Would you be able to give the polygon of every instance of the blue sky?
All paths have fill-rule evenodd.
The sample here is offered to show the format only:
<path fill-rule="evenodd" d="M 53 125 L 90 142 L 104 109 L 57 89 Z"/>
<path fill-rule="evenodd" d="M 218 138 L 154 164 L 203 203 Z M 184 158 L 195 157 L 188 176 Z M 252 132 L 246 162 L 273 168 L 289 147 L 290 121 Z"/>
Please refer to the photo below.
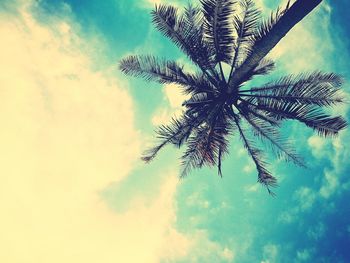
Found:
<path fill-rule="evenodd" d="M 292 140 L 307 162 L 308 168 L 304 169 L 275 159 L 271 154 L 270 166 L 280 185 L 276 190 L 277 198 L 270 197 L 264 188 L 256 183 L 257 173 L 237 136 L 231 138 L 230 154 L 223 163 L 223 178 L 217 177 L 215 169 L 199 169 L 183 180 L 178 180 L 180 151 L 169 146 L 149 165 L 139 161 L 140 154 L 152 141 L 154 126 L 166 122 L 172 114 L 180 111 L 183 97 L 174 86 L 151 83 L 123 76 L 117 69 L 118 60 L 129 54 L 151 54 L 187 62 L 179 50 L 153 28 L 149 14 L 155 2 L 164 2 L 180 6 L 186 5 L 188 1 L 114 0 L 63 0 L 15 1 L 0 0 L 0 33 L 2 37 L 0 56 L 4 74 L 0 78 L 2 100 L 0 119 L 3 127 L 0 142 L 1 177 L 0 198 L 2 223 L 0 227 L 0 243 L 5 252 L 0 252 L 0 261 L 12 263 L 31 262 L 239 262 L 350 262 L 350 224 L 350 185 L 349 146 L 350 133 L 347 129 L 336 138 L 322 139 L 301 124 L 287 123 L 283 132 Z M 338 1 L 326 1 L 289 33 L 270 55 L 277 63 L 277 69 L 271 76 L 263 77 L 265 81 L 287 74 L 316 70 L 333 71 L 345 76 L 344 92 L 349 93 L 350 72 L 348 67 L 350 30 L 346 11 L 350 6 L 346 0 Z M 267 13 L 280 1 L 260 0 L 256 3 Z M 349 106 L 345 104 L 332 110 L 349 119 Z"/>

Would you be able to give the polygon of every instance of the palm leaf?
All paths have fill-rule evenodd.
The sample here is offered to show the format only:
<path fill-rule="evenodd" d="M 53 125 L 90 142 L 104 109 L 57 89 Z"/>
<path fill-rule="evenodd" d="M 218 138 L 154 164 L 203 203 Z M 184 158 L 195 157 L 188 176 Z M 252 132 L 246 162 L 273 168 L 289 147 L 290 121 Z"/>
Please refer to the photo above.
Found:
<path fill-rule="evenodd" d="M 214 100 L 214 98 L 210 96 L 208 96 L 208 93 L 204 92 L 203 93 L 199 93 L 194 95 L 189 99 L 183 102 L 182 106 L 193 107 L 202 107 L 206 104 L 209 104 L 213 102 Z"/>
<path fill-rule="evenodd" d="M 265 111 L 258 109 L 255 105 L 251 103 L 247 103 L 247 102 L 243 100 L 239 103 L 238 107 L 241 111 L 254 116 L 261 120 L 266 122 L 273 126 L 280 127 L 281 121 L 280 119 L 277 119 L 272 116 L 271 116 Z"/>
<path fill-rule="evenodd" d="M 289 103 L 312 104 L 320 106 L 331 106 L 343 102 L 343 97 L 338 93 L 343 81 L 341 77 L 333 73 L 327 73 L 315 72 L 310 74 L 303 74 L 295 77 L 291 76 L 288 76 L 259 88 L 254 88 L 247 91 L 251 93 L 246 95 L 246 91 L 241 92 L 241 96 L 248 97 L 253 97 L 258 99 L 259 103 L 266 104 L 275 102 L 276 103 L 280 102 Z"/>
<path fill-rule="evenodd" d="M 192 80 L 193 76 L 183 71 L 183 66 L 178 64 L 174 61 L 170 61 L 162 59 L 158 59 L 153 56 L 140 56 L 132 55 L 121 60 L 119 66 L 120 70 L 124 73 L 131 76 L 137 77 L 141 77 L 148 81 L 152 80 L 161 83 L 174 83 L 182 85 L 190 86 L 194 84 Z"/>
<path fill-rule="evenodd" d="M 195 26 L 198 26 L 189 24 L 190 20 L 186 19 L 186 17 L 178 14 L 177 8 L 171 6 L 159 5 L 152 11 L 153 22 L 158 30 L 173 41 L 176 45 L 184 51 L 188 56 L 208 77 L 215 85 L 217 81 L 214 69 L 215 64 L 207 54 L 210 54 L 210 49 L 204 44 L 202 33 L 202 29 Z M 210 71 L 212 75 L 207 72 Z"/>
<path fill-rule="evenodd" d="M 251 39 L 255 31 L 258 22 L 260 18 L 260 11 L 256 8 L 253 0 L 241 0 L 240 2 L 242 13 L 234 15 L 234 19 L 233 20 L 236 33 L 237 36 L 234 51 L 234 57 L 231 63 L 232 69 L 230 75 L 231 76 L 236 68 L 237 68 L 244 59 L 251 51 L 251 47 L 253 43 Z"/>
<path fill-rule="evenodd" d="M 271 13 L 270 17 L 267 19 L 262 21 L 258 28 L 255 31 L 252 37 L 253 37 L 254 42 L 258 42 L 259 41 L 268 35 L 274 27 L 280 20 L 287 11 L 289 10 L 290 6 L 290 0 L 288 0 L 287 5 L 283 8 L 278 7 L 276 11 Z"/>
<path fill-rule="evenodd" d="M 257 66 L 257 67 L 254 68 L 251 74 L 253 76 L 261 75 L 265 75 L 270 73 L 275 69 L 275 65 L 274 61 L 273 61 L 269 59 L 262 59 Z"/>
<path fill-rule="evenodd" d="M 230 63 L 232 59 L 233 47 L 234 40 L 233 36 L 232 13 L 236 1 L 230 0 L 201 0 L 202 8 L 204 16 L 204 30 L 206 39 L 209 45 L 215 47 L 215 60 L 217 63 L 223 61 L 227 63 Z"/>
<path fill-rule="evenodd" d="M 216 86 L 212 85 L 212 83 L 201 73 L 196 73 L 198 74 L 191 75 L 190 80 L 188 85 L 183 86 L 183 91 L 185 94 L 189 94 L 193 95 L 203 93 L 203 92 L 213 94 L 219 94 L 219 91 Z"/>
<path fill-rule="evenodd" d="M 325 113 L 319 108 L 313 105 L 302 104 L 294 103 L 290 103 L 281 101 L 263 100 L 254 98 L 250 98 L 249 100 L 240 99 L 250 104 L 256 108 L 264 111 L 271 116 L 275 118 L 280 120 L 287 119 L 294 119 L 299 121 L 318 132 L 318 134 L 325 137 L 330 136 L 336 136 L 339 132 L 341 130 L 347 127 L 347 123 L 345 119 L 340 116 L 332 117 Z"/>
<path fill-rule="evenodd" d="M 241 112 L 242 115 L 254 130 L 254 133 L 262 139 L 269 142 L 273 151 L 277 156 L 279 158 L 283 158 L 287 161 L 291 161 L 300 166 L 306 167 L 304 162 L 300 156 L 296 154 L 295 150 L 287 140 L 281 137 L 277 129 L 266 122 L 256 117 L 251 114 L 247 114 L 243 112 Z"/>
<path fill-rule="evenodd" d="M 237 90 L 240 91 L 242 85 L 246 82 L 250 80 L 256 76 L 260 75 L 264 75 L 268 74 L 275 69 L 275 64 L 272 60 L 266 59 L 262 59 L 258 64 L 252 71 L 245 75 L 245 77 L 241 79 L 241 83 L 238 87 Z"/>
<path fill-rule="evenodd" d="M 200 124 L 203 120 L 203 116 L 195 118 L 189 118 L 185 113 L 180 119 L 172 118 L 172 119 L 169 125 L 163 125 L 159 126 L 157 130 L 156 129 L 157 138 L 160 142 L 155 146 L 145 151 L 141 159 L 146 162 L 152 161 L 159 151 L 165 146 L 170 143 L 179 147 L 187 140 L 191 133 L 193 128 Z"/>
<path fill-rule="evenodd" d="M 262 160 L 264 159 L 262 151 L 257 148 L 246 136 L 246 132 L 243 129 L 239 123 L 239 121 L 238 116 L 233 113 L 232 111 L 232 117 L 237 127 L 242 141 L 244 146 L 247 150 L 249 155 L 250 155 L 254 162 L 257 170 L 258 172 L 258 182 L 262 184 L 267 188 L 268 192 L 272 195 L 274 195 L 274 194 L 271 189 L 271 187 L 275 187 L 277 186 L 277 182 L 276 178 L 272 176 L 270 172 L 266 169 L 266 162 Z"/>
<path fill-rule="evenodd" d="M 217 119 L 210 123 L 207 123 L 198 127 L 194 129 L 194 134 L 189 139 L 187 143 L 187 149 L 184 153 L 182 157 L 182 167 L 181 178 L 185 177 L 192 169 L 205 165 L 212 166 L 217 165 L 220 172 L 221 170 L 221 160 L 224 154 L 228 153 L 228 141 L 226 137 L 230 132 L 230 126 L 223 123 L 225 119 L 223 115 L 219 116 L 216 115 Z"/>

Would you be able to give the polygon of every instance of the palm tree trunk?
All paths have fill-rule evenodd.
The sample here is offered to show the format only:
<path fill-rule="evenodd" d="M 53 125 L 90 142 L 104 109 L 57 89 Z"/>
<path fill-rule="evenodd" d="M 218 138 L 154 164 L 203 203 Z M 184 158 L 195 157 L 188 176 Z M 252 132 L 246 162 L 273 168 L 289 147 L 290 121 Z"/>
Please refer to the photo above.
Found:
<path fill-rule="evenodd" d="M 297 0 L 283 16 L 274 26 L 268 34 L 262 39 L 254 45 L 252 54 L 248 57 L 245 61 L 236 71 L 233 75 L 230 81 L 229 86 L 228 92 L 232 93 L 237 85 L 243 79 L 245 75 L 255 67 L 277 44 L 292 28 L 306 16 L 316 7 L 323 1 L 321 0 Z"/>

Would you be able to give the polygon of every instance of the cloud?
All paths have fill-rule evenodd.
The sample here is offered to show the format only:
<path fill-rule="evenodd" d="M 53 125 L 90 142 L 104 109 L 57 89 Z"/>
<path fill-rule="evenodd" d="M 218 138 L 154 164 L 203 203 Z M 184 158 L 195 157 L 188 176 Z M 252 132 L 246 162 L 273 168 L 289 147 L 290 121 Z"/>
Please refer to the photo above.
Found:
<path fill-rule="evenodd" d="M 296 204 L 280 214 L 277 220 L 284 223 L 290 223 L 294 222 L 298 218 L 300 218 L 302 214 L 307 212 L 314 208 L 317 202 L 321 202 L 325 199 L 329 199 L 338 191 L 344 190 L 346 187 L 340 188 L 339 185 L 339 180 L 333 171 L 329 171 L 325 170 L 322 174 L 324 177 L 319 185 L 315 189 L 308 187 L 302 186 L 295 191 L 293 197 L 295 201 L 296 199 Z M 323 209 L 322 211 L 327 213 L 333 211 L 334 207 L 329 203 L 327 206 L 327 209 Z"/>
<path fill-rule="evenodd" d="M 269 263 L 278 262 L 277 259 L 279 252 L 279 246 L 275 244 L 268 244 L 263 247 L 263 256 L 264 260 L 260 262 L 263 263 Z"/>
<path fill-rule="evenodd" d="M 186 236 L 189 241 L 189 249 L 185 257 L 187 262 L 191 263 L 204 262 L 226 262 L 230 263 L 235 261 L 235 254 L 233 250 L 228 247 L 217 242 L 211 241 L 208 237 L 207 231 L 203 230 L 198 230 L 191 234 Z M 173 260 L 169 262 L 174 262 Z"/>
<path fill-rule="evenodd" d="M 0 83 L 2 100 L 0 114 L 1 129 L 0 144 L 1 168 L 0 201 L 1 209 L 0 242 L 2 249 L 0 261 L 12 263 L 71 262 L 157 262 L 163 253 L 162 247 L 166 240 L 175 240 L 179 248 L 174 254 L 182 253 L 182 247 L 186 247 L 186 238 L 183 242 L 174 231 L 168 232 L 175 219 L 174 210 L 174 195 L 177 184 L 176 174 L 172 173 L 162 181 L 158 196 L 152 204 L 134 203 L 124 214 L 115 214 L 97 194 L 113 181 L 120 181 L 128 176 L 140 153 L 139 147 L 141 139 L 133 124 L 134 120 L 133 102 L 120 81 L 107 73 L 95 71 L 88 39 L 81 39 L 77 32 L 78 26 L 67 15 L 67 19 L 50 18 L 50 24 L 45 26 L 37 22 L 30 11 L 36 6 L 25 4 L 18 5 L 18 14 L 12 14 L 4 12 L 0 14 L 0 32 L 2 39 L 0 46 L 1 68 Z"/>
<path fill-rule="evenodd" d="M 321 184 L 318 191 L 320 196 L 326 199 L 328 199 L 333 195 L 341 192 L 348 189 L 348 185 L 350 181 L 346 177 L 347 169 L 350 167 L 347 161 L 350 157 L 350 152 L 348 147 L 343 147 L 350 138 L 348 130 L 345 130 L 336 138 L 326 141 L 323 139 L 316 136 L 312 136 L 308 139 L 308 143 L 311 148 L 313 155 L 317 158 L 322 158 L 326 157 L 329 158 L 331 165 L 325 168 L 323 174 L 322 172 Z"/>
<path fill-rule="evenodd" d="M 164 100 L 160 107 L 156 111 L 151 120 L 153 125 L 161 125 L 169 123 L 173 117 L 180 117 L 182 114 L 183 108 L 182 104 L 185 100 L 189 98 L 188 95 L 182 94 L 180 86 L 175 84 L 165 84 L 163 88 Z"/>
<path fill-rule="evenodd" d="M 317 240 L 318 240 L 323 237 L 326 231 L 326 227 L 323 222 L 319 222 L 319 223 L 313 226 L 311 226 L 307 232 L 307 236 L 312 239 Z"/>
<path fill-rule="evenodd" d="M 247 173 L 251 173 L 255 171 L 255 167 L 253 162 L 249 161 L 249 164 L 245 165 L 243 168 L 243 172 Z"/>
<path fill-rule="evenodd" d="M 191 206 L 207 209 L 210 207 L 210 203 L 208 200 L 204 199 L 202 195 L 201 195 L 199 191 L 196 191 L 186 198 L 186 204 L 187 206 Z"/>
<path fill-rule="evenodd" d="M 178 86 L 180 85 L 172 84 L 166 84 L 164 90 L 167 100 L 168 98 L 171 107 L 173 108 L 177 108 L 181 107 L 183 102 L 189 97 L 181 93 L 181 87 Z"/>
<path fill-rule="evenodd" d="M 244 191 L 251 192 L 257 192 L 259 188 L 260 190 L 261 186 L 259 183 L 255 183 L 257 184 L 247 185 L 244 189 L 246 190 Z"/>
<path fill-rule="evenodd" d="M 297 251 L 297 258 L 296 256 L 297 262 L 310 262 L 310 260 L 314 252 L 314 249 L 302 249 L 304 250 Z"/>
<path fill-rule="evenodd" d="M 317 195 L 313 189 L 306 187 L 301 187 L 295 192 L 294 197 L 298 200 L 299 204 L 299 209 L 300 207 L 301 211 L 306 211 L 312 208 L 313 205 L 315 201 L 316 201 Z"/>
<path fill-rule="evenodd" d="M 154 5 L 164 4 L 173 6 L 182 8 L 184 5 L 181 1 L 181 0 L 147 0 L 143 0 L 139 2 L 141 7 L 149 9 L 149 8 L 153 8 L 156 6 Z"/>
<path fill-rule="evenodd" d="M 325 151 L 324 150 L 326 143 L 326 142 L 324 139 L 317 135 L 312 135 L 312 136 L 308 138 L 308 144 L 310 147 L 312 151 L 312 153 L 316 158 L 320 158 L 324 156 L 327 152 Z"/>
<path fill-rule="evenodd" d="M 270 53 L 271 58 L 277 61 L 278 67 L 282 68 L 289 73 L 297 74 L 302 72 L 314 70 L 327 69 L 329 64 L 326 58 L 323 54 L 331 54 L 334 50 L 334 45 L 330 33 L 330 13 L 328 13 L 317 16 L 317 14 L 323 12 L 323 8 L 318 8 L 308 16 L 299 24 L 294 27 L 277 45 Z M 318 30 L 315 30 L 315 25 L 317 25 Z M 317 52 L 315 49 L 317 46 Z"/>
<path fill-rule="evenodd" d="M 290 207 L 285 211 L 282 212 L 278 217 L 278 221 L 284 223 L 288 224 L 293 223 L 299 218 L 301 217 L 300 213 L 301 214 L 305 213 L 311 210 L 319 199 L 319 193 L 313 189 L 309 187 L 301 186 L 294 192 L 293 197 L 293 198 L 296 202 L 295 206 Z"/>
<path fill-rule="evenodd" d="M 336 191 L 339 184 L 337 176 L 333 173 L 328 171 L 325 171 L 324 176 L 325 174 L 324 182 L 319 191 L 321 196 L 327 199 L 328 198 Z"/>

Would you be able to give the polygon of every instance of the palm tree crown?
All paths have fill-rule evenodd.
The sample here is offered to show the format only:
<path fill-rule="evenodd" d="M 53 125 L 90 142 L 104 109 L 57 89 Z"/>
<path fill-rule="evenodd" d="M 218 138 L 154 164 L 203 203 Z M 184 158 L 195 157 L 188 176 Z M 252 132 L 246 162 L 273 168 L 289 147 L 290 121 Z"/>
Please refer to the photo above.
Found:
<path fill-rule="evenodd" d="M 270 188 L 276 186 L 276 180 L 267 169 L 264 155 L 251 135 L 256 136 L 269 144 L 277 156 L 303 166 L 302 158 L 298 156 L 289 142 L 277 131 L 284 120 L 293 119 L 305 124 L 324 136 L 334 136 L 348 124 L 341 116 L 331 117 L 321 107 L 329 107 L 344 101 L 339 91 L 343 78 L 333 73 L 313 72 L 306 74 L 286 76 L 261 86 L 248 88 L 244 85 L 255 76 L 268 74 L 276 67 L 272 60 L 265 58 L 268 53 L 284 36 L 288 31 L 319 4 L 323 0 L 296 0 L 292 6 L 289 1 L 286 6 L 271 14 L 269 20 L 262 20 L 260 12 L 255 6 L 253 0 L 201 0 L 201 7 L 189 6 L 180 14 L 175 7 L 163 5 L 156 6 L 152 13 L 153 21 L 157 29 L 176 44 L 198 68 L 197 73 L 189 73 L 184 70 L 184 66 L 174 61 L 158 59 L 153 56 L 139 56 L 133 55 L 123 59 L 120 63 L 120 69 L 126 74 L 164 83 L 174 83 L 179 85 L 184 93 L 190 95 L 190 99 L 183 102 L 184 110 L 181 117 L 173 118 L 169 125 L 161 125 L 156 132 L 159 142 L 156 146 L 146 151 L 142 159 L 147 162 L 151 161 L 165 145 L 172 144 L 179 147 L 185 144 L 187 148 L 182 157 L 182 177 L 187 175 L 191 169 L 205 166 L 218 166 L 218 174 L 222 177 L 221 168 L 222 159 L 228 154 L 229 135 L 238 134 L 256 166 L 259 181 L 272 193 Z M 229 65 L 230 70 L 224 70 L 223 64 Z"/>

